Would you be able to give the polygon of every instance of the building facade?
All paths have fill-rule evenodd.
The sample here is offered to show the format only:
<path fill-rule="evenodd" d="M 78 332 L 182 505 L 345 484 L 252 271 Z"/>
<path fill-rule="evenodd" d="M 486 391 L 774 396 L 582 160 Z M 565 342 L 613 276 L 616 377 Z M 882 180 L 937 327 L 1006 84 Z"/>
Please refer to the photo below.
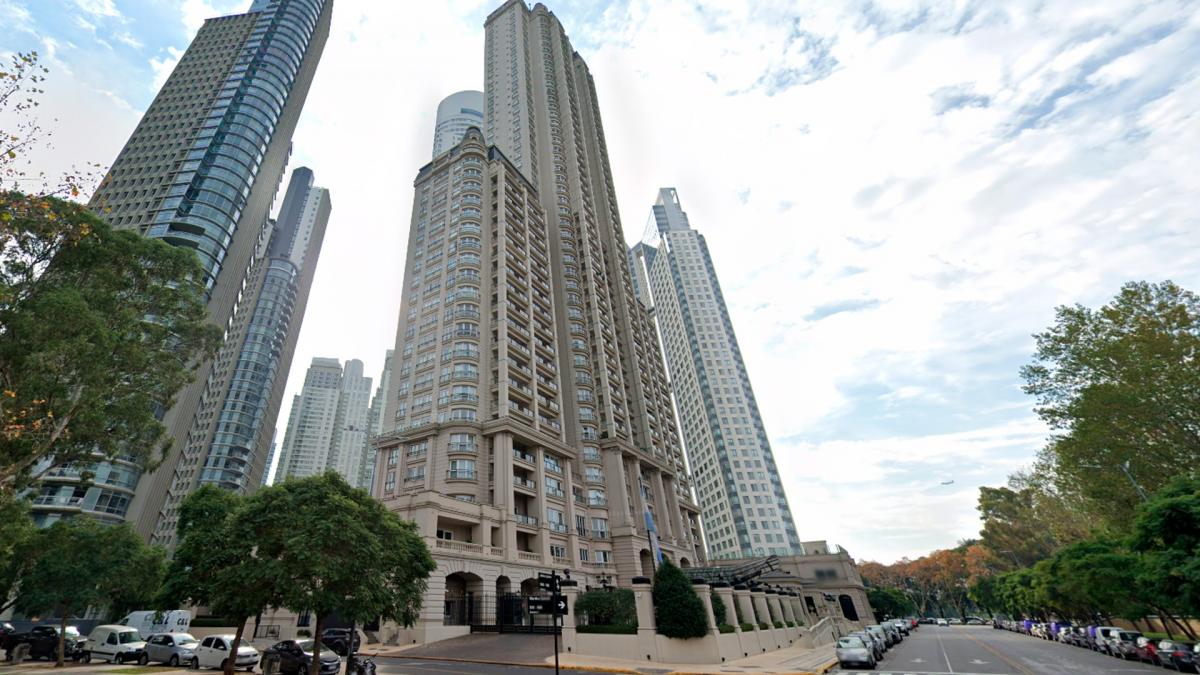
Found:
<path fill-rule="evenodd" d="M 83 512 L 111 522 L 129 521 L 146 539 L 170 544 L 177 506 L 167 498 L 182 486 L 198 484 L 207 467 L 207 445 L 198 461 L 180 466 L 196 422 L 216 427 L 221 408 L 212 409 L 210 418 L 198 419 L 201 402 L 219 400 L 229 389 L 250 323 L 254 294 L 246 292 L 271 240 L 269 211 L 283 177 L 293 134 L 328 34 L 333 0 L 254 0 L 249 12 L 210 19 L 202 26 L 109 170 L 88 205 L 115 227 L 134 230 L 195 251 L 205 272 L 210 320 L 226 329 L 227 338 L 215 359 L 199 367 L 194 382 L 178 393 L 175 405 L 161 416 L 173 444 L 156 472 L 143 473 L 140 467 L 123 461 L 101 462 L 90 469 L 113 480 L 84 486 L 78 480 L 80 467 L 60 467 L 56 492 L 35 505 L 35 517 L 42 523 Z M 254 486 L 262 474 L 266 449 L 249 459 L 248 485 Z"/>
<path fill-rule="evenodd" d="M 384 409 L 386 405 L 387 393 L 391 388 L 393 358 L 394 350 L 388 349 L 385 355 L 384 366 L 381 373 L 379 383 L 371 400 L 371 405 L 368 412 L 368 438 L 363 465 L 358 485 L 363 488 L 370 490 L 374 480 L 377 451 L 374 445 L 374 439 L 383 433 Z"/>
<path fill-rule="evenodd" d="M 353 485 L 357 485 L 363 470 L 369 434 L 368 422 L 372 378 L 363 376 L 363 363 L 356 359 L 348 360 L 344 368 L 338 359 L 315 357 L 307 371 L 302 391 L 294 397 L 280 453 L 275 481 L 312 476 L 331 470 L 340 474 Z"/>
<path fill-rule="evenodd" d="M 644 241 L 630 250 L 630 264 L 639 300 L 654 312 L 669 368 L 683 436 L 703 513 L 709 557 L 716 559 L 801 553 L 801 544 L 704 235 L 692 229 L 674 188 L 661 188 Z"/>
<path fill-rule="evenodd" d="M 472 127 L 482 128 L 484 122 L 483 107 L 483 92 L 468 90 L 453 93 L 441 101 L 437 109 L 432 156 L 435 158 L 460 142 L 468 129 Z"/>
<path fill-rule="evenodd" d="M 569 569 L 580 582 L 627 584 L 636 576 L 652 574 L 658 554 L 686 567 L 704 560 L 699 518 L 674 421 L 665 371 L 651 319 L 635 300 L 591 76 L 556 18 L 545 7 L 512 0 L 487 17 L 485 45 L 485 135 L 474 129 L 417 175 L 391 386 L 372 491 L 390 508 L 417 523 L 438 561 L 417 626 L 400 638 L 424 641 L 465 633 L 468 624 L 501 622 L 500 610 L 478 600 L 536 591 L 537 571 Z"/>

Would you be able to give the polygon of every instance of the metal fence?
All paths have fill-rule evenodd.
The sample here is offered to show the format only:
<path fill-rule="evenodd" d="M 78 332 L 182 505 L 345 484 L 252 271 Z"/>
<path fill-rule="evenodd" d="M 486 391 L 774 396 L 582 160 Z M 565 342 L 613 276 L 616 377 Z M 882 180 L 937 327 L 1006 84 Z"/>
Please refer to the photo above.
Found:
<path fill-rule="evenodd" d="M 466 592 L 462 593 L 448 593 L 445 598 L 443 619 L 444 625 L 470 626 L 473 632 L 516 632 L 547 633 L 559 631 L 551 615 L 533 614 L 529 611 L 529 598 L 546 598 L 550 596 L 536 595 L 532 596 L 515 593 L 494 594 Z"/>

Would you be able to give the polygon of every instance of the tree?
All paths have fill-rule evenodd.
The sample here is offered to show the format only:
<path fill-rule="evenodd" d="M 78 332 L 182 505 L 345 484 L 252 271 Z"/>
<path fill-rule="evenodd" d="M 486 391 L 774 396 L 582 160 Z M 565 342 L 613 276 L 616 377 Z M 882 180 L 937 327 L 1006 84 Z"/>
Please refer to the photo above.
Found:
<path fill-rule="evenodd" d="M 207 323 L 202 271 L 194 252 L 128 231 L 115 231 L 79 205 L 51 198 L 30 198 L 14 193 L 0 194 L 0 432 L 0 491 L 16 492 L 36 480 L 41 472 L 66 464 L 90 465 L 95 459 L 129 455 L 152 466 L 166 448 L 165 429 L 155 412 L 171 407 L 176 393 L 191 379 L 196 365 L 216 350 L 221 330 Z"/>
<path fill-rule="evenodd" d="M 236 654 L 244 633 L 247 620 L 269 607 L 280 603 L 276 569 L 272 560 L 258 556 L 254 549 L 255 539 L 248 536 L 245 515 L 247 498 L 206 484 L 186 497 L 181 506 L 178 533 L 180 538 L 164 585 L 156 604 L 159 609 L 168 610 L 187 604 L 206 606 L 216 614 L 234 619 L 237 623 L 230 654 Z M 224 666 L 225 675 L 232 675 L 235 664 L 231 658 Z"/>
<path fill-rule="evenodd" d="M 260 490 L 251 497 L 242 518 L 244 534 L 257 544 L 257 555 L 271 561 L 282 605 L 296 612 L 311 612 L 315 617 L 312 675 L 318 675 L 320 642 L 324 619 L 335 611 L 351 621 L 394 620 L 408 627 L 418 618 L 427 577 L 437 567 L 413 523 L 402 520 L 363 490 L 350 487 L 340 475 L 329 471 L 323 475 L 283 483 Z"/>
<path fill-rule="evenodd" d="M 1096 311 L 1079 305 L 1058 308 L 1054 326 L 1035 336 L 1037 347 L 1033 362 L 1022 369 L 1026 392 L 1038 398 L 1036 412 L 1054 432 L 1044 453 L 1045 465 L 1054 472 L 1055 484 L 1065 492 L 1079 494 L 1089 510 L 1117 532 L 1129 531 L 1128 515 L 1141 502 L 1134 480 L 1150 493 L 1164 485 L 1181 467 L 1194 466 L 1200 455 L 1200 388 L 1196 387 L 1196 356 L 1200 351 L 1200 298 L 1169 281 L 1156 284 L 1135 281 L 1125 285 L 1111 302 Z"/>
<path fill-rule="evenodd" d="M 0 491 L 0 613 L 6 611 L 15 601 L 15 595 L 21 575 L 27 567 L 30 557 L 28 550 L 30 541 L 34 538 L 35 531 L 29 512 L 29 505 L 26 499 Z"/>
<path fill-rule="evenodd" d="M 870 605 L 877 617 L 888 618 L 895 618 L 909 615 L 916 609 L 910 598 L 898 590 L 893 588 L 872 587 L 867 590 L 867 598 Z"/>
<path fill-rule="evenodd" d="M 658 565 L 653 579 L 652 596 L 656 620 L 657 632 L 671 638 L 687 639 L 706 636 L 708 630 L 706 612 L 690 581 L 684 573 L 669 560 L 665 559 Z"/>
<path fill-rule="evenodd" d="M 110 606 L 130 601 L 133 594 L 152 595 L 162 582 L 165 556 L 161 549 L 148 547 L 127 525 L 109 526 L 90 518 L 74 518 L 58 521 L 37 534 L 31 550 L 37 553 L 22 578 L 16 609 L 25 615 L 34 616 L 47 612 L 58 612 L 61 619 L 57 664 L 63 666 L 64 656 L 63 638 L 70 613 L 93 607 Z"/>
<path fill-rule="evenodd" d="M 1131 547 L 1143 555 L 1143 570 L 1139 580 L 1149 595 L 1163 605 L 1158 612 L 1166 621 L 1175 611 L 1193 616 L 1200 615 L 1200 478 L 1180 477 L 1155 494 L 1150 501 L 1139 507 L 1131 538 Z M 1177 626 L 1191 638 L 1197 637 L 1186 622 L 1176 622 Z"/>

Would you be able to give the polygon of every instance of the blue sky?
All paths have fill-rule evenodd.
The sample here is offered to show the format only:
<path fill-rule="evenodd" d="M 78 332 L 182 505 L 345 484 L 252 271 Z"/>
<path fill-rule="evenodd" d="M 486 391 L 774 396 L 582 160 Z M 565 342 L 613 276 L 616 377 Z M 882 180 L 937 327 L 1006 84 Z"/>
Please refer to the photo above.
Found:
<path fill-rule="evenodd" d="M 1019 1 L 693 2 L 689 1 L 551 2 L 595 76 L 626 234 L 641 234 L 658 187 L 675 186 L 694 226 L 707 236 L 802 537 L 840 543 L 858 557 L 888 561 L 952 544 L 978 532 L 975 495 L 1030 461 L 1045 437 L 1017 376 L 1034 347 L 1030 335 L 1048 325 L 1058 303 L 1102 304 L 1126 279 L 1172 280 L 1200 290 L 1197 201 L 1200 173 L 1200 19 L 1195 2 L 1047 2 Z M 336 0 L 334 28 L 295 139 L 294 165 L 307 164 L 332 192 L 334 210 L 289 385 L 289 398 L 313 355 L 360 359 L 376 374 L 395 333 L 413 176 L 430 152 L 434 109 L 442 95 L 482 85 L 482 21 L 496 3 L 471 0 L 425 3 Z M 203 17 L 246 8 L 249 0 L 0 0 L 1 51 L 40 49 L 52 71 L 42 112 L 57 146 L 37 159 L 50 172 L 83 161 L 110 163 Z"/>

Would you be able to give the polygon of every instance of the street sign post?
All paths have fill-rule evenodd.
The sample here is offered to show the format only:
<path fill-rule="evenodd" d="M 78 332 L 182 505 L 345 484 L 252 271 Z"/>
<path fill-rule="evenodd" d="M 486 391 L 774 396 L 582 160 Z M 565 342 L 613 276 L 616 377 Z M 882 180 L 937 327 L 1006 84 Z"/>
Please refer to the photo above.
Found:
<path fill-rule="evenodd" d="M 560 594 L 562 577 L 554 572 L 538 572 L 538 585 L 540 590 L 550 592 L 550 598 L 530 598 L 528 602 L 529 612 L 533 614 L 551 614 L 555 630 L 551 631 L 554 637 L 555 669 L 555 675 L 559 675 L 559 655 L 558 630 L 562 624 L 561 617 L 567 613 L 568 609 L 565 597 Z M 565 571 L 566 578 L 569 579 L 569 571 Z"/>

